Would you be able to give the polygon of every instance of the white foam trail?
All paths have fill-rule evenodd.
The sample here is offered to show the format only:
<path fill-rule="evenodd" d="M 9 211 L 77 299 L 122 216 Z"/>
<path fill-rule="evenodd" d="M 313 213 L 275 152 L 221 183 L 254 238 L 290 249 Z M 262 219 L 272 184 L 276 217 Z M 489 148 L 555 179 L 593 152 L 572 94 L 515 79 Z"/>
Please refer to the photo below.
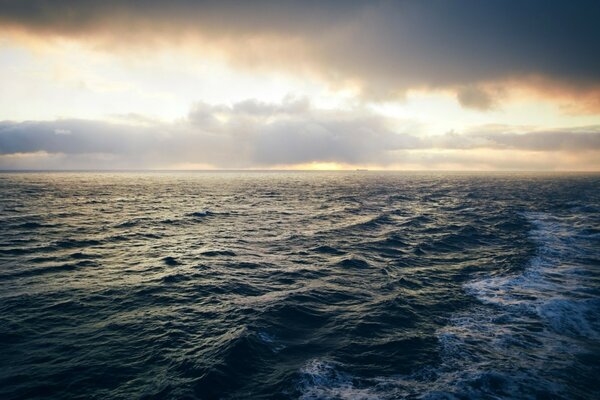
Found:
<path fill-rule="evenodd" d="M 536 254 L 521 273 L 486 278 L 466 284 L 464 289 L 481 301 L 482 306 L 454 316 L 450 324 L 438 332 L 442 350 L 443 362 L 438 380 L 449 383 L 449 388 L 459 388 L 463 390 L 487 374 L 506 387 L 496 392 L 495 398 L 536 398 L 535 390 L 541 388 L 556 397 L 566 396 L 565 388 L 554 380 L 551 374 L 545 374 L 550 369 L 558 370 L 570 368 L 575 353 L 581 352 L 580 344 L 599 337 L 598 313 L 600 302 L 593 293 L 593 287 L 586 283 L 586 277 L 590 272 L 590 266 L 577 264 L 577 257 L 589 250 L 585 238 L 572 226 L 551 215 L 539 213 L 527 213 L 526 217 L 533 226 L 530 236 L 536 245 Z"/>
<path fill-rule="evenodd" d="M 537 253 L 528 266 L 521 274 L 483 279 L 466 285 L 465 289 L 484 303 L 509 308 L 515 315 L 533 313 L 540 317 L 550 329 L 554 330 L 557 334 L 583 337 L 590 339 L 599 339 L 600 327 L 593 315 L 598 306 L 598 300 L 589 294 L 589 288 L 584 279 L 590 266 L 577 265 L 574 261 L 577 254 L 586 251 L 580 248 L 577 231 L 560 222 L 557 218 L 541 213 L 525 214 L 534 227 L 531 233 L 531 237 L 537 245 Z"/>
<path fill-rule="evenodd" d="M 600 302 L 595 296 L 592 287 L 585 282 L 590 266 L 576 264 L 577 255 L 587 250 L 578 231 L 549 214 L 530 213 L 525 215 L 533 227 L 531 238 L 536 244 L 536 254 L 521 273 L 505 276 L 488 277 L 465 285 L 465 290 L 481 301 L 481 305 L 452 317 L 450 323 L 437 333 L 441 348 L 441 363 L 408 376 L 394 376 L 362 380 L 340 371 L 340 365 L 320 360 L 312 360 L 301 371 L 301 399 L 394 399 L 405 398 L 428 399 L 488 398 L 493 399 L 534 399 L 544 397 L 568 398 L 572 396 L 547 370 L 569 369 L 581 340 L 597 339 L 600 331 L 598 313 Z"/>

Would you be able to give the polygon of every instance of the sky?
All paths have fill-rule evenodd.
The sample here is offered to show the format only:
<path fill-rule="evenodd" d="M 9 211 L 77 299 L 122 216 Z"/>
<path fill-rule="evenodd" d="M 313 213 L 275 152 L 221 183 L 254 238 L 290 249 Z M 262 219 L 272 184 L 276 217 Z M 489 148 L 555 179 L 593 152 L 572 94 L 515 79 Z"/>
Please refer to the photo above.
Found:
<path fill-rule="evenodd" d="M 0 169 L 279 169 L 498 170 L 600 171 L 600 1 L 425 0 L 421 1 L 280 1 L 0 0 Z"/>

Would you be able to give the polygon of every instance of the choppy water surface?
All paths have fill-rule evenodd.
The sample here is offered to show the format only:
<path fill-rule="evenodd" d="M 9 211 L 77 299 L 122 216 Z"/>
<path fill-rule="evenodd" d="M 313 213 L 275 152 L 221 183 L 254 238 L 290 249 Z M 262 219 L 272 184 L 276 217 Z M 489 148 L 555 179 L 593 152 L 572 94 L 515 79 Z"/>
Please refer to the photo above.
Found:
<path fill-rule="evenodd" d="M 148 398 L 257 399 L 546 398 L 587 399 L 600 397 L 600 175 L 503 175 L 356 173 L 0 173 L 0 398 L 115 399 Z"/>

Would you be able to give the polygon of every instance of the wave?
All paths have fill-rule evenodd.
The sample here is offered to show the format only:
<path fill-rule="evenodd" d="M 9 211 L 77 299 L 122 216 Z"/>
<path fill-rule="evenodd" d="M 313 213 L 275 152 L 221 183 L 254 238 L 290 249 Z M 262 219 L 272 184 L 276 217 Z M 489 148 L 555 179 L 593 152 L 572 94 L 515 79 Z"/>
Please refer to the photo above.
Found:
<path fill-rule="evenodd" d="M 82 248 L 100 245 L 101 243 L 100 241 L 91 239 L 84 240 L 70 239 L 62 240 L 55 241 L 54 246 L 61 249 Z"/>
<path fill-rule="evenodd" d="M 202 211 L 200 211 L 192 212 L 188 214 L 187 215 L 191 217 L 200 218 L 207 217 L 213 215 L 214 215 L 214 213 L 210 211 L 206 210 Z"/>
<path fill-rule="evenodd" d="M 51 274 L 63 272 L 71 272 L 79 268 L 84 267 L 94 267 L 99 265 L 93 261 L 89 260 L 84 260 L 74 263 L 69 263 L 31 268 L 8 273 L 0 274 L 0 280 L 5 280 L 18 278 L 23 277 L 33 277 L 47 274 Z"/>
<path fill-rule="evenodd" d="M 474 384 L 487 376 L 494 376 L 509 388 L 505 396 L 522 398 L 587 396 L 567 388 L 556 378 L 569 369 L 579 356 L 590 351 L 585 340 L 598 340 L 600 332 L 600 301 L 597 289 L 587 283 L 586 278 L 591 272 L 589 265 L 578 265 L 575 261 L 579 255 L 592 250 L 586 238 L 573 225 L 573 221 L 568 218 L 562 219 L 545 213 L 526 213 L 525 217 L 531 225 L 530 237 L 536 245 L 536 253 L 522 272 L 479 279 L 466 284 L 465 291 L 476 298 L 481 304 L 466 312 L 454 315 L 450 324 L 439 331 L 446 369 L 463 368 L 462 372 L 452 379 L 459 384 Z M 553 366 L 551 371 L 547 367 L 550 362 Z M 451 372 L 445 372 L 444 379 L 448 380 L 447 375 Z"/>
<path fill-rule="evenodd" d="M 234 251 L 228 250 L 207 250 L 200 253 L 202 256 L 209 257 L 217 257 L 222 256 L 233 257 L 237 255 Z"/>
<path fill-rule="evenodd" d="M 117 228 L 129 228 L 138 226 L 150 220 L 147 218 L 136 218 L 138 219 L 133 219 L 122 222 L 119 223 L 114 226 Z"/>
<path fill-rule="evenodd" d="M 39 223 L 41 222 L 25 222 L 16 226 L 16 228 L 21 229 L 35 229 L 52 227 L 54 225 Z"/>
<path fill-rule="evenodd" d="M 594 272 L 586 265 L 578 265 L 577 259 L 591 250 L 585 246 L 586 237 L 572 227 L 563 223 L 557 218 L 547 214 L 531 213 L 525 215 L 532 225 L 531 238 L 537 245 L 537 251 L 529 266 L 522 273 L 488 278 L 469 283 L 465 287 L 468 292 L 484 303 L 509 308 L 515 313 L 535 313 L 559 334 L 568 332 L 572 335 L 600 339 L 600 321 L 595 318 L 600 316 L 600 300 L 597 296 L 596 289 L 586 284 L 586 276 L 590 277 Z"/>
<path fill-rule="evenodd" d="M 353 257 L 351 258 L 346 258 L 340 261 L 339 261 L 335 264 L 337 267 L 348 268 L 352 268 L 363 269 L 370 268 L 370 264 L 365 260 L 360 258 Z"/>
<path fill-rule="evenodd" d="M 180 265 L 180 262 L 175 258 L 171 256 L 168 256 L 164 258 L 163 257 L 163 261 L 166 265 L 171 266 L 175 266 Z"/>
<path fill-rule="evenodd" d="M 318 253 L 324 254 L 335 255 L 341 255 L 345 254 L 345 252 L 339 249 L 326 245 L 321 245 L 311 249 L 311 251 Z"/>
<path fill-rule="evenodd" d="M 566 386 L 563 378 L 579 357 L 591 357 L 589 344 L 598 340 L 600 331 L 600 299 L 597 288 L 585 281 L 592 274 L 598 275 L 587 265 L 579 265 L 575 262 L 582 253 L 593 251 L 594 245 L 585 234 L 560 219 L 547 214 L 529 213 L 524 215 L 532 227 L 530 236 L 537 246 L 536 253 L 522 272 L 501 276 L 496 276 L 475 280 L 464 285 L 464 291 L 479 301 L 466 310 L 453 314 L 446 325 L 437 330 L 440 362 L 436 364 L 431 363 L 407 375 L 399 375 L 367 377 L 346 372 L 346 365 L 329 360 L 311 359 L 298 373 L 298 388 L 301 399 L 386 399 L 409 398 L 435 399 L 482 398 L 506 399 L 569 398 L 589 398 L 591 393 L 588 388 L 576 385 Z M 590 379 L 594 374 L 594 362 L 586 369 L 580 366 L 580 373 Z M 361 353 L 355 346 L 352 352 Z M 391 309 L 388 305 L 377 309 Z M 410 286 L 421 287 L 414 282 Z"/>
<path fill-rule="evenodd" d="M 361 388 L 355 386 L 355 377 L 346 373 L 340 372 L 338 365 L 330 361 L 314 359 L 308 362 L 300 371 L 300 382 L 298 388 L 301 394 L 299 399 L 306 400 L 319 400 L 328 399 L 351 400 L 377 400 L 381 398 L 372 388 Z"/>
<path fill-rule="evenodd" d="M 195 366 L 191 368 L 200 369 L 200 378 L 194 383 L 194 393 L 204 399 L 221 399 L 224 392 L 229 391 L 233 388 L 239 387 L 244 378 L 264 366 L 264 359 L 259 355 L 273 354 L 268 343 L 246 327 L 233 328 L 219 337 L 215 338 L 219 345 L 214 353 L 209 353 L 204 356 L 212 364 L 204 368 Z M 188 373 L 189 366 L 183 364 L 180 368 L 182 373 Z"/>

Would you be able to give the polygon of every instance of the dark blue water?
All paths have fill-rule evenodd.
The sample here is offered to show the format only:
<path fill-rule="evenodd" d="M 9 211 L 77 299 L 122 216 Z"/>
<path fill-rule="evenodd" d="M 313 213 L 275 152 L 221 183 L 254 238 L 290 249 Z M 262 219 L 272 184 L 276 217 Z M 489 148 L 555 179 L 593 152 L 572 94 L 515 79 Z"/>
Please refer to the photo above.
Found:
<path fill-rule="evenodd" d="M 585 399 L 600 397 L 600 175 L 470 174 L 353 173 L 0 173 L 0 399 L 393 399 L 534 398 Z"/>

